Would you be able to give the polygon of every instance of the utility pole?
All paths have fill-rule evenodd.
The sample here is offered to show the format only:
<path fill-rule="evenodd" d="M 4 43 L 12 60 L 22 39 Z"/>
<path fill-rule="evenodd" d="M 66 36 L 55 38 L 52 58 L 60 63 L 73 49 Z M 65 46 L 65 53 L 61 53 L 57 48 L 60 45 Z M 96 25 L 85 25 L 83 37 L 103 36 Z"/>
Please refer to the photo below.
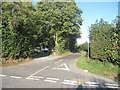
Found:
<path fill-rule="evenodd" d="M 118 22 L 120 22 L 120 0 L 118 3 Z"/>
<path fill-rule="evenodd" d="M 89 59 L 89 52 L 90 54 L 89 50 L 90 52 L 89 48 L 90 44 L 89 46 L 90 39 L 89 41 L 89 34 L 90 36 L 89 31 L 88 29 L 88 61 Z"/>

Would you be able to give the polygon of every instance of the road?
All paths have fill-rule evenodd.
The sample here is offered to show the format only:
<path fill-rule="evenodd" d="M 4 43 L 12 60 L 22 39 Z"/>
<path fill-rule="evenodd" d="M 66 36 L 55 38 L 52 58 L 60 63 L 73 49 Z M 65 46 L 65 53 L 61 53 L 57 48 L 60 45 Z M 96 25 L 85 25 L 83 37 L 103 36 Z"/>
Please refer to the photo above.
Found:
<path fill-rule="evenodd" d="M 50 59 L 49 57 L 47 58 L 40 59 L 38 58 L 32 62 L 24 64 L 22 64 L 15 66 L 6 67 L 2 68 L 2 72 L 0 75 L 1 78 L 2 76 L 2 88 L 118 88 L 118 83 L 112 80 L 108 79 L 92 74 L 88 72 L 84 72 L 84 71 L 77 68 L 75 63 L 78 58 L 83 54 L 81 53 L 75 53 L 67 56 Z"/>

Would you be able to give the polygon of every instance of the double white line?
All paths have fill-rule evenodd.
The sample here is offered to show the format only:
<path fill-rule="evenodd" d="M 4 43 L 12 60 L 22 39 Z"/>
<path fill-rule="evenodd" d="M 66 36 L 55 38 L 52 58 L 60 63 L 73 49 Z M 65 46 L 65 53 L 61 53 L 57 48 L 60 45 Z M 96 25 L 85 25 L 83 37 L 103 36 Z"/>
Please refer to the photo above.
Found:
<path fill-rule="evenodd" d="M 89 87 L 87 86 L 95 87 L 99 87 L 101 85 L 99 83 L 95 82 L 84 82 L 84 85 L 83 86 Z"/>
<path fill-rule="evenodd" d="M 60 79 L 55 78 L 51 78 L 48 77 L 43 81 L 55 83 Z"/>
<path fill-rule="evenodd" d="M 108 88 L 120 88 L 119 85 L 120 84 L 108 83 L 104 83 L 105 87 Z"/>
<path fill-rule="evenodd" d="M 74 85 L 77 85 L 77 81 L 68 80 L 64 80 L 65 81 L 61 83 L 65 84 Z"/>

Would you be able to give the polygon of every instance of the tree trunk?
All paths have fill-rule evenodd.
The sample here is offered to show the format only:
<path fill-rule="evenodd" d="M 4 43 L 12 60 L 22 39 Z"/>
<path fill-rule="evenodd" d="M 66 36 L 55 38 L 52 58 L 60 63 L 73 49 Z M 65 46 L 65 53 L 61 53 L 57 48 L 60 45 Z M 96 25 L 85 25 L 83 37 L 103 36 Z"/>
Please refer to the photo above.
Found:
<path fill-rule="evenodd" d="M 57 31 L 54 35 L 55 42 L 55 46 L 56 54 L 58 54 L 58 40 Z"/>
<path fill-rule="evenodd" d="M 56 41 L 55 41 L 57 48 L 58 46 L 58 42 L 57 31 L 55 37 L 56 35 Z"/>

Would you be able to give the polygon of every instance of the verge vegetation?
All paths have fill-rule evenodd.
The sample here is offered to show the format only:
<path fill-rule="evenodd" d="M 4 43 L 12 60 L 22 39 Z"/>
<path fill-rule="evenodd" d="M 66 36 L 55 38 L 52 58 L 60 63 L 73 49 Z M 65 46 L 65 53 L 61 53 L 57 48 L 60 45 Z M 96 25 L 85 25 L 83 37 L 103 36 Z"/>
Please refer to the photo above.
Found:
<path fill-rule="evenodd" d="M 101 21 L 97 21 L 97 19 L 94 25 L 93 23 L 89 29 L 90 31 L 90 56 L 92 59 L 96 59 L 101 61 L 104 62 L 105 65 L 108 61 L 109 62 L 115 64 L 116 64 L 120 65 L 120 45 L 119 41 L 120 41 L 119 37 L 120 31 L 120 23 L 119 23 L 117 18 L 116 20 L 117 22 L 116 23 L 112 23 L 110 24 L 106 21 L 105 21 L 102 19 L 99 20 Z"/>
<path fill-rule="evenodd" d="M 101 76 L 112 79 L 117 81 L 118 79 L 118 65 L 113 65 L 112 63 L 108 62 L 105 64 L 102 62 L 98 60 L 90 59 L 88 60 L 87 56 L 86 55 L 87 52 L 83 51 L 80 51 L 84 53 L 79 59 L 77 62 L 77 66 L 81 69 L 84 70 L 88 70 L 88 72 Z"/>
<path fill-rule="evenodd" d="M 15 66 L 13 65 L 25 64 L 25 63 L 33 61 L 33 58 L 27 58 L 23 59 L 25 58 L 13 59 L 15 60 L 11 59 L 7 59 L 6 61 L 6 58 L 2 58 L 0 61 L 0 67 Z"/>

